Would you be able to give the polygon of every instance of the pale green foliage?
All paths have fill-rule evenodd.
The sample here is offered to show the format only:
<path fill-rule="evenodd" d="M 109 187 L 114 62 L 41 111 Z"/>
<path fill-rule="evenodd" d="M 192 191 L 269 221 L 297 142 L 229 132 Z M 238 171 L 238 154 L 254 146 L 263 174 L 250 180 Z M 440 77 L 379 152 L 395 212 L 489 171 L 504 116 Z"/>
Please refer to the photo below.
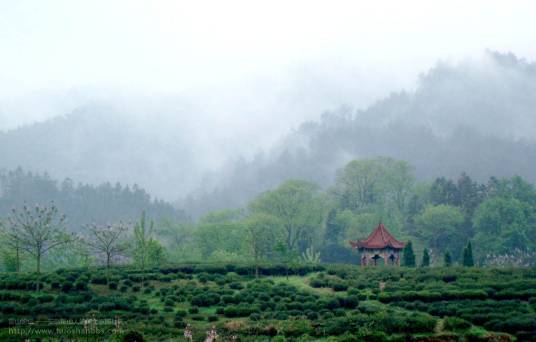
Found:
<path fill-rule="evenodd" d="M 355 160 L 349 163 L 342 169 L 338 171 L 335 185 L 332 191 L 339 205 L 343 209 L 348 209 L 354 211 L 360 211 L 371 206 L 393 207 L 400 211 L 404 210 L 409 192 L 410 192 L 414 182 L 413 170 L 407 162 L 395 160 L 391 158 L 380 157 L 380 158 L 365 160 Z"/>
<path fill-rule="evenodd" d="M 417 232 L 428 247 L 441 253 L 447 249 L 456 246 L 460 243 L 460 226 L 464 223 L 464 218 L 459 208 L 453 206 L 445 205 L 431 206 L 426 207 L 424 211 L 415 217 L 415 224 Z"/>
<path fill-rule="evenodd" d="M 534 238 L 536 238 L 536 226 L 535 222 L 536 214 L 533 213 L 531 218 L 531 212 L 524 203 L 517 199 L 513 198 L 503 198 L 495 197 L 484 201 L 477 209 L 473 218 L 474 226 L 477 232 L 475 240 L 480 242 L 474 246 L 478 249 L 480 245 L 489 246 L 495 252 L 501 253 L 516 249 L 524 249 L 529 246 L 534 246 Z"/>
<path fill-rule="evenodd" d="M 148 244 L 148 255 L 149 265 L 154 266 L 162 265 L 162 264 L 166 262 L 166 255 L 164 247 L 163 247 L 159 241 L 155 239 L 151 239 Z"/>
<path fill-rule="evenodd" d="M 255 213 L 246 219 L 245 223 L 247 234 L 246 238 L 248 245 L 249 251 L 256 262 L 274 258 L 274 250 L 277 243 L 284 240 L 284 233 L 281 222 L 273 216 L 262 213 Z"/>
<path fill-rule="evenodd" d="M 183 261 L 188 260 L 201 260 L 201 255 L 200 250 L 195 242 L 194 233 L 197 227 L 190 222 L 174 222 L 170 220 L 165 220 L 156 225 L 155 230 L 155 234 L 165 250 L 170 260 L 179 260 Z"/>
<path fill-rule="evenodd" d="M 43 269 L 50 270 L 58 268 L 70 268 L 74 266 L 79 267 L 88 267 L 94 265 L 96 261 L 94 255 L 87 244 L 82 239 L 75 239 L 70 243 L 65 245 L 60 248 L 52 250 L 44 261 L 43 264 Z"/>
<path fill-rule="evenodd" d="M 158 241 L 153 238 L 154 224 L 152 220 L 147 227 L 145 212 L 143 212 L 139 222 L 134 225 L 134 241 L 132 253 L 136 264 L 144 271 L 149 266 L 159 265 L 164 259 L 164 250 Z"/>
<path fill-rule="evenodd" d="M 200 251 L 201 255 L 204 259 L 208 259 L 217 261 L 218 255 L 216 252 L 228 254 L 239 254 L 243 255 L 247 254 L 247 241 L 245 238 L 247 233 L 246 228 L 241 211 L 229 210 L 225 210 L 211 213 L 202 218 L 194 233 L 194 240 Z"/>
<path fill-rule="evenodd" d="M 1 271 L 10 272 L 16 272 L 17 270 L 17 260 L 15 254 L 10 251 L 6 249 L 4 249 L 0 251 L 1 264 L 0 269 Z M 0 239 L 0 244 L 1 246 L 2 242 Z"/>
<path fill-rule="evenodd" d="M 326 209 L 325 201 L 318 188 L 315 184 L 303 181 L 295 180 L 285 182 L 275 189 L 265 192 L 258 197 L 250 204 L 250 208 L 253 213 L 263 213 L 274 217 L 279 220 L 284 231 L 285 236 L 284 240 L 285 246 L 288 252 L 293 253 L 298 252 L 300 243 L 309 245 L 314 239 L 318 237 L 321 231 Z"/>

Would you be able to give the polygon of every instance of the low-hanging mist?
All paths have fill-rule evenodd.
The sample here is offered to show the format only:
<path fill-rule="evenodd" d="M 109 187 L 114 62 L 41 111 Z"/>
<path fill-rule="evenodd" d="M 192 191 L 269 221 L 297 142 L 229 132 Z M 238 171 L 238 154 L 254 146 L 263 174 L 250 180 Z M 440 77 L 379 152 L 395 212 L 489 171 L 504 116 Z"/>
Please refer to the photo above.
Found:
<path fill-rule="evenodd" d="M 362 110 L 344 104 L 363 104 L 359 100 L 347 102 L 351 90 L 366 89 L 368 83 L 346 77 L 331 76 L 330 81 L 297 82 L 287 89 L 283 83 L 257 84 L 267 96 L 256 103 L 259 90 L 237 96 L 234 91 L 214 97 L 194 92 L 159 97 L 119 95 L 99 96 L 97 100 L 86 99 L 70 113 L 52 119 L 0 133 L 0 168 L 13 169 L 19 166 L 31 171 L 48 172 L 55 178 L 71 177 L 77 181 L 97 184 L 108 181 L 139 185 L 158 197 L 174 200 L 193 217 L 213 209 L 240 206 L 257 194 L 291 177 L 311 180 L 325 186 L 331 183 L 335 170 L 351 159 L 385 156 L 406 160 L 413 164 L 420 179 L 431 179 L 440 175 L 455 177 L 465 170 L 480 179 L 518 174 L 532 181 L 536 147 L 533 137 L 536 129 L 535 103 L 536 65 L 509 54 L 487 52 L 482 59 L 462 61 L 456 64 L 441 62 L 420 77 L 415 90 L 396 92 Z M 306 118 L 314 118 L 327 109 L 340 107 L 323 113 L 320 119 L 298 123 Z M 255 124 L 244 120 L 248 114 L 255 118 Z M 289 132 L 281 138 L 276 137 L 285 131 Z M 344 95 L 336 95 L 339 88 Z M 235 109 L 239 114 L 229 115 Z"/>

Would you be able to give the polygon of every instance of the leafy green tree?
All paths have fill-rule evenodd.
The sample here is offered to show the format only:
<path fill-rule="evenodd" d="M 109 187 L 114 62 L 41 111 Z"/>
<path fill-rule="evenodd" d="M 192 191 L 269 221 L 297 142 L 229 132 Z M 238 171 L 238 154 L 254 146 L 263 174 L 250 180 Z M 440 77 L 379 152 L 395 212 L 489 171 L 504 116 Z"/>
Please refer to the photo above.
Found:
<path fill-rule="evenodd" d="M 210 213 L 200 219 L 197 227 L 194 233 L 194 241 L 204 259 L 216 259 L 221 261 L 222 258 L 228 261 L 242 259 L 246 256 L 250 255 L 248 247 L 248 241 L 244 238 L 248 235 L 246 222 L 244 220 L 244 215 L 242 210 L 224 210 Z"/>
<path fill-rule="evenodd" d="M 146 216 L 145 211 L 143 211 L 140 220 L 135 224 L 134 229 L 134 247 L 133 253 L 135 262 L 142 271 L 144 271 L 148 265 L 149 261 L 150 249 L 150 242 L 152 239 L 152 235 L 154 227 L 154 222 L 151 220 L 148 227 L 146 221 Z"/>
<path fill-rule="evenodd" d="M 492 197 L 483 202 L 477 209 L 473 218 L 473 222 L 476 232 L 475 239 L 479 241 L 479 252 L 483 245 L 486 249 L 501 253 L 516 249 L 529 249 L 535 247 L 534 240 L 536 236 L 536 226 L 534 210 L 531 206 L 515 198 Z"/>
<path fill-rule="evenodd" d="M 536 190 L 535 186 L 517 175 L 509 179 L 498 179 L 494 177 L 491 177 L 486 187 L 488 197 L 514 198 L 524 203 L 536 204 Z"/>
<path fill-rule="evenodd" d="M 201 259 L 200 249 L 195 240 L 195 232 L 198 227 L 191 222 L 182 220 L 178 221 L 168 219 L 159 221 L 155 226 L 155 237 L 162 243 L 162 248 L 166 251 L 166 255 L 172 260 L 176 261 L 197 260 Z"/>
<path fill-rule="evenodd" d="M 247 240 L 251 254 L 252 254 L 255 266 L 255 271 L 257 278 L 259 274 L 259 264 L 262 260 L 273 259 L 275 248 L 278 242 L 283 240 L 283 231 L 281 226 L 281 222 L 274 217 L 263 213 L 257 213 L 250 216 L 245 223 L 247 236 Z"/>
<path fill-rule="evenodd" d="M 342 169 L 337 172 L 336 182 L 332 192 L 338 202 L 341 209 L 348 209 L 354 211 L 360 211 L 372 205 L 380 205 L 390 201 L 396 209 L 402 211 L 406 204 L 406 200 L 414 182 L 414 178 L 413 171 L 409 164 L 403 161 L 398 161 L 391 158 L 380 157 L 380 158 L 364 160 L 355 160 L 349 163 Z"/>
<path fill-rule="evenodd" d="M 326 220 L 324 238 L 324 242 L 327 244 L 333 244 L 339 242 L 343 236 L 346 228 L 337 218 L 338 213 L 336 209 L 332 208 L 328 213 Z"/>
<path fill-rule="evenodd" d="M 15 256 L 4 250 L 1 255 L 3 268 L 3 271 L 8 272 L 19 272 L 20 270 L 20 264 L 17 263 L 21 260 L 17 260 Z"/>
<path fill-rule="evenodd" d="M 151 239 L 148 244 L 148 255 L 149 265 L 152 266 L 157 266 L 161 265 L 166 262 L 166 252 L 160 241 L 159 241 L 155 239 Z"/>
<path fill-rule="evenodd" d="M 288 272 L 290 265 L 290 264 L 294 262 L 298 256 L 298 254 L 294 251 L 288 249 L 286 243 L 282 242 L 279 242 L 275 247 L 275 251 L 277 252 L 279 259 L 285 266 L 285 272 L 287 280 L 288 278 Z"/>
<path fill-rule="evenodd" d="M 423 212 L 415 217 L 415 227 L 417 236 L 424 241 L 427 246 L 440 253 L 444 252 L 447 248 L 458 249 L 463 248 L 460 244 L 461 234 L 460 228 L 464 222 L 464 218 L 460 210 L 456 207 L 448 205 L 439 205 L 437 206 L 427 206 Z"/>
<path fill-rule="evenodd" d="M 437 206 L 441 205 L 458 206 L 460 205 L 460 198 L 458 189 L 456 185 L 452 180 L 448 180 L 443 177 L 438 177 L 432 184 L 430 191 L 430 199 L 433 205 Z"/>
<path fill-rule="evenodd" d="M 20 272 L 21 268 L 22 251 L 21 247 L 20 242 L 16 235 L 16 231 L 9 229 L 7 225 L 4 222 L 0 221 L 0 243 L 3 261 L 5 268 L 9 271 Z"/>
<path fill-rule="evenodd" d="M 403 250 L 403 265 L 407 267 L 415 267 L 416 265 L 415 255 L 413 250 L 412 243 L 411 241 L 408 241 L 405 246 Z"/>
<path fill-rule="evenodd" d="M 421 267 L 429 267 L 430 265 L 430 257 L 429 252 L 427 248 L 424 248 L 423 253 L 421 264 Z"/>
<path fill-rule="evenodd" d="M 461 210 L 465 217 L 470 219 L 475 211 L 479 204 L 483 201 L 485 192 L 485 186 L 481 186 L 476 182 L 471 179 L 466 173 L 462 173 L 458 179 L 457 184 L 459 203 Z"/>
<path fill-rule="evenodd" d="M 469 267 L 473 267 L 474 265 L 473 255 L 472 250 L 472 246 L 470 241 L 469 241 L 464 249 L 463 254 L 463 266 Z"/>
<path fill-rule="evenodd" d="M 325 205 L 324 200 L 315 184 L 304 181 L 296 180 L 290 180 L 285 182 L 275 189 L 266 192 L 257 197 L 250 205 L 251 212 L 256 213 L 262 213 L 273 216 L 279 220 L 285 233 L 284 241 L 286 245 L 286 250 L 291 253 L 298 253 L 304 250 L 311 245 L 320 232 L 324 218 Z"/>
<path fill-rule="evenodd" d="M 459 202 L 459 207 L 464 217 L 464 222 L 462 226 L 462 234 L 465 240 L 474 237 L 474 231 L 472 222 L 472 218 L 476 209 L 484 199 L 485 193 L 485 185 L 480 185 L 472 180 L 466 173 L 462 173 L 462 175 L 458 178 L 457 183 Z"/>
<path fill-rule="evenodd" d="M 446 250 L 444 254 L 444 266 L 446 267 L 450 267 L 452 264 L 452 258 L 451 254 L 449 250 Z"/>

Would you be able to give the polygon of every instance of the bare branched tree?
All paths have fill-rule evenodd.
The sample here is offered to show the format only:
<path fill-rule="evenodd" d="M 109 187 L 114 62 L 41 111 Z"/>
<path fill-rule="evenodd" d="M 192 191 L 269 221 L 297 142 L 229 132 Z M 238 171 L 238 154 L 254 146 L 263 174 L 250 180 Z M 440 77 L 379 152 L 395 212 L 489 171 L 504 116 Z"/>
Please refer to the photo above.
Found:
<path fill-rule="evenodd" d="M 128 249 L 128 245 L 123 237 L 130 229 L 130 225 L 119 222 L 119 223 L 103 225 L 91 224 L 85 227 L 89 234 L 89 236 L 86 240 L 87 244 L 97 253 L 103 253 L 106 257 L 106 266 L 108 269 L 111 265 L 112 261 L 115 256 L 122 255 Z"/>
<path fill-rule="evenodd" d="M 27 252 L 35 258 L 36 262 L 36 272 L 40 272 L 42 259 L 47 252 L 61 245 L 71 242 L 75 236 L 67 233 L 65 225 L 66 219 L 65 215 L 60 215 L 56 206 L 52 202 L 50 205 L 44 206 L 37 205 L 32 209 L 25 205 L 19 210 L 13 208 L 9 217 L 6 231 L 10 240 L 19 248 Z"/>

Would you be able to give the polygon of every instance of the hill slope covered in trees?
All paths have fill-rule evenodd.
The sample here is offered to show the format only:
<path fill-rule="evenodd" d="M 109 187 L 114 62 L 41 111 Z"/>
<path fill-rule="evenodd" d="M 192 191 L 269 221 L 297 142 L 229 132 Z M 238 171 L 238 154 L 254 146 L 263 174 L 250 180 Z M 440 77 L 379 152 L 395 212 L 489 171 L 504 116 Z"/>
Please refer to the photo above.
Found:
<path fill-rule="evenodd" d="M 183 201 L 185 207 L 193 213 L 235 205 L 240 205 L 260 192 L 272 187 L 289 178 L 311 180 L 325 187 L 333 182 L 335 170 L 350 160 L 386 156 L 406 161 L 415 166 L 417 179 L 430 180 L 442 176 L 453 178 L 466 171 L 477 180 L 484 181 L 492 176 L 501 177 L 521 176 L 532 182 L 536 181 L 533 170 L 536 166 L 536 118 L 534 111 L 536 100 L 532 95 L 536 90 L 536 64 L 521 60 L 512 55 L 488 52 L 484 63 L 466 61 L 456 65 L 441 63 L 420 77 L 416 91 L 395 93 L 364 110 L 355 111 L 347 107 L 325 113 L 320 121 L 306 122 L 283 139 L 280 144 L 267 153 L 260 154 L 252 160 L 240 160 L 228 164 L 227 169 L 217 177 L 219 184 L 215 189 L 202 187 Z"/>

